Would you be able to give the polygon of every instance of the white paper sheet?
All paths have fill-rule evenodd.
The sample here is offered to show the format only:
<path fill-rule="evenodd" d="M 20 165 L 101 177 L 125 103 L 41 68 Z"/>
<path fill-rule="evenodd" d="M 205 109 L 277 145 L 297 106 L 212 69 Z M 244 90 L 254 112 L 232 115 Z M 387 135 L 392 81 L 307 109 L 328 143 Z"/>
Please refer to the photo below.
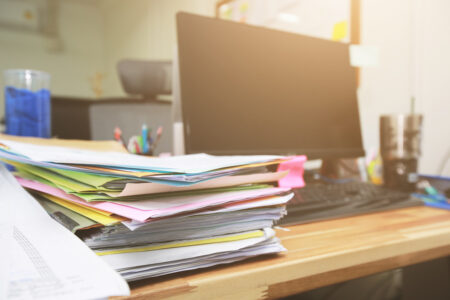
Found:
<path fill-rule="evenodd" d="M 197 209 L 206 206 L 215 206 L 223 204 L 260 198 L 267 197 L 288 192 L 291 189 L 285 188 L 272 188 L 267 188 L 246 190 L 215 193 L 200 194 L 196 195 L 174 196 L 154 198 L 148 200 L 128 201 L 114 201 L 114 203 L 142 210 L 162 211 L 166 210 L 170 211 L 182 207 L 188 209 L 192 206 Z"/>
<path fill-rule="evenodd" d="M 197 212 L 183 217 L 186 218 L 192 216 L 210 214 L 218 214 L 228 212 L 266 207 L 286 204 L 294 195 L 293 193 L 284 196 L 280 196 L 264 198 L 258 201 L 247 202 L 243 203 L 239 203 L 225 207 L 217 209 Z M 130 230 L 135 230 L 145 226 L 150 223 L 154 222 L 156 221 L 146 222 L 139 222 L 134 220 L 121 222 Z M 168 223 L 164 219 L 162 220 L 158 220 L 155 222 L 164 223 Z M 172 217 L 172 222 L 174 220 Z"/>
<path fill-rule="evenodd" d="M 287 213 L 285 207 L 279 206 L 273 206 L 246 210 L 212 214 L 184 215 L 147 223 L 136 230 L 132 231 L 123 224 L 100 228 L 84 238 L 84 242 L 91 248 L 97 248 L 124 247 L 134 245 L 138 245 L 174 241 L 186 239 L 195 239 L 254 230 L 273 226 L 274 221 L 279 219 Z"/>
<path fill-rule="evenodd" d="M 0 283 L 0 300 L 7 299 L 7 293 L 8 281 L 10 269 L 10 264 L 11 260 L 9 259 L 11 256 L 12 234 L 12 227 L 5 224 L 0 224 Z M 2 209 L 1 206 L 0 204 L 0 209 Z"/>
<path fill-rule="evenodd" d="M 8 257 L 12 262 L 8 280 L 7 298 L 12 300 L 40 298 L 51 299 L 87 299 L 102 298 L 115 295 L 129 295 L 129 288 L 125 281 L 115 272 L 103 262 L 73 234 L 51 218 L 45 211 L 16 181 L 4 167 L 0 165 L 0 201 L 7 201 L 14 209 L 15 213 L 12 219 L 13 233 L 11 248 L 13 255 Z M 9 211 L 0 211 L 0 219 L 5 219 Z"/>
<path fill-rule="evenodd" d="M 0 213 L 3 212 L 3 218 L 0 218 L 0 300 L 7 299 L 7 291 L 9 274 L 11 263 L 11 248 L 13 240 L 12 237 L 13 230 L 12 221 L 12 217 L 14 213 L 13 208 L 10 204 L 11 201 L 7 201 L 1 197 L 0 197 Z M 1 196 L 1 189 L 0 191 L 0 196 Z M 0 165 L 1 168 L 1 162 Z"/>
<path fill-rule="evenodd" d="M 199 239 L 208 238 L 212 236 L 216 236 L 241 232 L 246 231 L 251 231 L 273 226 L 273 221 L 269 219 L 258 220 L 254 217 L 253 220 L 223 224 L 216 226 L 193 228 L 192 227 L 185 229 L 177 227 L 179 230 L 172 230 L 168 229 L 167 232 L 163 229 L 152 232 L 144 232 L 143 234 L 135 233 L 124 234 L 120 236 L 106 236 L 102 239 L 90 240 L 85 240 L 86 244 L 93 249 L 135 246 L 152 243 L 161 243 L 173 241 L 178 241 L 188 239 Z"/>
<path fill-rule="evenodd" d="M 278 253 L 286 250 L 279 242 L 277 238 L 272 238 L 261 243 L 235 251 L 204 256 L 200 258 L 195 257 L 195 258 L 184 259 L 172 262 L 140 267 L 122 271 L 120 272 L 123 277 L 130 281 L 145 278 L 164 275 L 176 272 L 208 267 L 220 264 L 226 264 L 246 259 L 258 255 Z"/>
<path fill-rule="evenodd" d="M 120 193 L 112 194 L 108 194 L 116 197 L 121 197 L 137 195 L 170 192 L 188 191 L 193 190 L 235 186 L 237 185 L 252 184 L 270 182 L 275 182 L 286 176 L 288 172 L 283 172 L 260 173 L 245 175 L 225 176 L 198 183 L 188 186 L 173 186 L 165 184 L 155 183 L 128 183 Z"/>
<path fill-rule="evenodd" d="M 110 166 L 139 169 L 181 173 L 191 174 L 207 172 L 212 170 L 235 166 L 271 161 L 284 158 L 281 156 L 267 155 L 245 156 L 213 156 L 205 154 L 197 154 L 159 158 L 155 158 L 116 152 L 102 152 L 71 148 L 36 145 L 12 141 L 0 140 L 0 142 L 21 154 L 26 156 L 36 161 L 75 164 Z"/>
<path fill-rule="evenodd" d="M 233 205 L 228 206 L 221 209 L 217 212 L 228 212 L 247 209 L 251 209 L 253 208 L 270 206 L 279 205 L 285 204 L 294 197 L 294 193 L 292 193 L 282 196 L 270 197 L 262 199 L 258 201 L 249 202 Z M 196 213 L 199 215 L 204 214 L 209 214 L 214 213 L 214 209 L 209 211 L 204 211 Z"/>
<path fill-rule="evenodd" d="M 275 232 L 270 228 L 265 228 L 264 231 L 265 235 L 263 237 L 253 238 L 229 242 L 208 244 L 195 246 L 190 246 L 143 252 L 125 253 L 101 256 L 107 263 L 117 270 L 153 264 L 164 263 L 178 260 L 185 259 L 218 253 L 232 251 L 236 251 L 262 242 L 275 236 Z"/>

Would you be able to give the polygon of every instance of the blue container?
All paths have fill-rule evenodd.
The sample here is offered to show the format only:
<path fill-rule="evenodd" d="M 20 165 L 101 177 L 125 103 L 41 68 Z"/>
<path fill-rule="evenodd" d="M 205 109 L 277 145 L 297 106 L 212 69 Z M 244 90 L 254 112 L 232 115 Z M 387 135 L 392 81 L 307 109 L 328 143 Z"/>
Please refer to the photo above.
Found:
<path fill-rule="evenodd" d="M 38 71 L 28 70 L 7 70 L 5 73 L 5 107 L 6 133 L 11 135 L 40 137 L 49 138 L 51 135 L 51 110 L 49 85 L 50 77 L 47 73 Z"/>

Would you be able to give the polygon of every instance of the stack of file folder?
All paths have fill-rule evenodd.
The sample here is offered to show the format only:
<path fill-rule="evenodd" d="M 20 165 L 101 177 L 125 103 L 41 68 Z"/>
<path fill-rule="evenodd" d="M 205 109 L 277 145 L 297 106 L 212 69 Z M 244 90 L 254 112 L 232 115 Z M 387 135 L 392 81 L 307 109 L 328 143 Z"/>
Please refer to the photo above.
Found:
<path fill-rule="evenodd" d="M 15 176 L 19 183 L 31 192 L 52 217 L 74 233 L 128 281 L 237 261 L 258 255 L 276 253 L 285 250 L 275 235 L 272 225 L 286 214 L 285 204 L 294 196 L 289 188 L 276 187 L 275 183 L 288 173 L 268 171 L 274 166 L 290 158 L 279 156 L 213 156 L 201 154 L 162 158 L 143 157 L 125 153 L 40 145 L 0 139 L 0 159 L 15 168 Z"/>

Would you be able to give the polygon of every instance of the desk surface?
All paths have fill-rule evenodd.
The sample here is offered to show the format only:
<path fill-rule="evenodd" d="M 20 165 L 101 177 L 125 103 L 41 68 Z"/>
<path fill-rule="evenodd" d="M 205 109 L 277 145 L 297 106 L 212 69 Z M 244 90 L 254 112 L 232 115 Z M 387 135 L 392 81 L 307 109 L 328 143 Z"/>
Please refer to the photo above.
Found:
<path fill-rule="evenodd" d="M 425 207 L 414 207 L 385 212 L 300 225 L 290 226 L 288 231 L 277 230 L 277 235 L 289 252 L 280 255 L 268 256 L 230 265 L 142 281 L 132 285 L 131 299 L 154 299 L 170 297 L 177 299 L 208 299 L 222 297 L 243 299 L 278 298 L 323 286 L 421 262 L 450 255 L 450 211 L 436 209 Z"/>

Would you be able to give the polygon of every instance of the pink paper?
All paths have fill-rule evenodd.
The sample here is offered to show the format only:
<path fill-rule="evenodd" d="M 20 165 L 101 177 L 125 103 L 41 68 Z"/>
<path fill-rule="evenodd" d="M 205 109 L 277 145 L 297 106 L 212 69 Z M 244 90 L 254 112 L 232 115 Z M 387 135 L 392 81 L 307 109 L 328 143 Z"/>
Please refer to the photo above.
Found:
<path fill-rule="evenodd" d="M 279 164 L 277 171 L 284 171 L 289 170 L 288 175 L 278 181 L 279 187 L 298 188 L 303 187 L 305 184 L 303 177 L 304 171 L 303 165 L 307 158 L 304 154 L 300 156 L 296 156 L 292 157 L 289 161 L 283 162 Z"/>
<path fill-rule="evenodd" d="M 76 196 L 66 193 L 60 189 L 37 182 L 28 180 L 21 178 L 16 178 L 22 186 L 48 194 L 86 206 L 92 207 L 113 213 L 125 217 L 142 222 L 150 218 L 155 218 L 164 217 L 184 212 L 198 210 L 204 208 L 253 199 L 267 197 L 287 192 L 289 188 L 271 188 L 234 192 L 222 193 L 225 195 L 219 197 L 215 194 L 206 195 L 203 200 L 181 205 L 159 209 L 152 209 L 146 210 L 133 207 L 131 201 L 129 206 L 122 201 L 121 203 L 109 202 L 87 202 Z"/>
<path fill-rule="evenodd" d="M 285 193 L 289 191 L 289 188 L 266 188 L 262 189 L 250 190 L 244 191 L 228 192 L 216 194 L 206 194 L 202 196 L 203 200 L 188 203 L 171 207 L 152 210 L 147 210 L 152 213 L 148 217 L 155 218 L 165 217 L 180 213 L 189 212 L 210 207 L 250 200 L 254 199 L 263 198 Z"/>
<path fill-rule="evenodd" d="M 128 218 L 135 220 L 143 221 L 147 219 L 147 212 L 137 209 L 124 206 L 118 205 L 114 203 L 100 202 L 88 202 L 76 196 L 69 194 L 65 193 L 64 191 L 54 187 L 46 185 L 42 183 L 16 177 L 18 181 L 23 187 L 31 189 L 55 196 L 65 200 L 77 203 L 82 205 L 99 209 L 106 211 Z"/>

